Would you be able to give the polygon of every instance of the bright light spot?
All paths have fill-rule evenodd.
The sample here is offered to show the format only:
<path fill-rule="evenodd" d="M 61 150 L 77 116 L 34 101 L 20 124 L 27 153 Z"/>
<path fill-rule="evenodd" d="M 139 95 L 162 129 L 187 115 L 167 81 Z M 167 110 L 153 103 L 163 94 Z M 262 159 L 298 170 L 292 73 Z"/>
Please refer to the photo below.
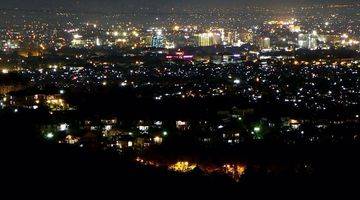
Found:
<path fill-rule="evenodd" d="M 127 82 L 122 82 L 121 85 L 123 87 L 125 87 L 127 84 Z"/>
<path fill-rule="evenodd" d="M 61 124 L 59 129 L 61 130 L 59 131 L 66 131 L 68 129 L 68 125 L 66 124 Z"/>
<path fill-rule="evenodd" d="M 173 171 L 180 172 L 184 173 L 189 172 L 195 169 L 197 166 L 196 164 L 192 164 L 187 161 L 181 161 L 169 166 L 169 169 Z"/>
<path fill-rule="evenodd" d="M 7 69 L 2 69 L 2 73 L 4 74 L 8 74 L 9 72 L 9 70 Z"/>
<path fill-rule="evenodd" d="M 350 36 L 348 34 L 344 34 L 341 36 L 343 39 L 346 39 Z"/>
<path fill-rule="evenodd" d="M 60 90 L 59 92 L 60 94 L 64 94 L 66 92 L 64 90 Z"/>
<path fill-rule="evenodd" d="M 128 147 L 132 147 L 133 146 L 133 142 L 132 141 L 128 141 Z"/>
<path fill-rule="evenodd" d="M 161 144 L 162 142 L 162 138 L 158 136 L 157 135 L 154 139 L 154 142 L 157 144 Z"/>
<path fill-rule="evenodd" d="M 165 130 L 163 133 L 164 136 L 167 136 L 168 134 L 167 130 L 166 132 Z"/>
<path fill-rule="evenodd" d="M 138 35 L 140 34 L 135 31 L 133 31 L 132 34 L 136 37 L 140 36 Z"/>
<path fill-rule="evenodd" d="M 105 128 L 106 131 L 110 131 L 112 127 L 111 125 L 106 125 Z"/>
<path fill-rule="evenodd" d="M 46 136 L 46 138 L 51 139 L 55 136 L 54 135 L 53 133 L 47 133 Z"/>
<path fill-rule="evenodd" d="M 254 127 L 254 132 L 260 132 L 261 130 L 261 128 L 257 126 L 258 127 Z"/>
<path fill-rule="evenodd" d="M 234 80 L 235 85 L 236 84 L 240 84 L 240 80 L 239 79 L 235 79 L 237 80 Z"/>
<path fill-rule="evenodd" d="M 74 39 L 78 39 L 82 38 L 82 36 L 78 34 L 74 34 L 73 37 Z"/>

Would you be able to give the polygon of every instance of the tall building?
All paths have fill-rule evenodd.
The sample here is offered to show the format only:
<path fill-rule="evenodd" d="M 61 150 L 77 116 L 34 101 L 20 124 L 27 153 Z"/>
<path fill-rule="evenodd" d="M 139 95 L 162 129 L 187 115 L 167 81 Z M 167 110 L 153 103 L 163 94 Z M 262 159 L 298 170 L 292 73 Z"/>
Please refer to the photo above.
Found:
<path fill-rule="evenodd" d="M 213 33 L 207 32 L 209 33 L 204 33 L 196 34 L 195 36 L 197 39 L 198 46 L 210 46 L 214 45 Z"/>
<path fill-rule="evenodd" d="M 318 42 L 320 39 L 320 38 L 316 31 L 312 31 L 314 32 L 311 34 L 299 34 L 298 39 L 298 44 L 299 48 L 304 48 L 311 49 L 313 50 L 318 48 Z"/>
<path fill-rule="evenodd" d="M 308 45 L 309 41 L 308 43 L 308 38 L 307 34 L 299 34 L 298 37 L 298 44 L 299 48 L 308 48 L 309 44 Z"/>
<path fill-rule="evenodd" d="M 311 34 L 309 34 L 309 47 L 307 48 L 312 49 L 317 49 L 318 43 L 318 39 L 319 37 L 316 31 L 315 31 Z"/>
<path fill-rule="evenodd" d="M 267 50 L 271 49 L 271 43 L 270 38 L 266 37 L 262 38 L 260 40 L 260 45 L 259 45 L 261 50 Z"/>
<path fill-rule="evenodd" d="M 221 28 L 217 29 L 212 29 L 211 31 L 213 34 L 213 38 L 214 44 L 218 45 L 219 44 L 223 44 L 224 41 L 225 43 L 225 30 Z"/>
<path fill-rule="evenodd" d="M 160 48 L 164 48 L 165 46 L 164 37 L 161 30 L 157 30 L 153 36 L 152 37 L 151 43 L 151 47 Z"/>

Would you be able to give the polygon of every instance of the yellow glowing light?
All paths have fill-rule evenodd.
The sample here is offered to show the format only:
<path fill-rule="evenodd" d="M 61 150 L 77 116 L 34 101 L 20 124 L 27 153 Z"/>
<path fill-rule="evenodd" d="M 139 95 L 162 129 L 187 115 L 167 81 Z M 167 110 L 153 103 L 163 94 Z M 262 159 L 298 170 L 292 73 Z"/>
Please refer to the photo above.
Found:
<path fill-rule="evenodd" d="M 132 34 L 136 37 L 140 36 L 138 35 L 140 34 L 135 31 L 133 31 Z"/>
<path fill-rule="evenodd" d="M 244 175 L 246 171 L 246 167 L 245 165 L 237 164 L 226 164 L 222 167 L 224 167 L 225 173 L 231 176 L 234 180 L 239 181 L 239 179 L 240 179 L 242 175 Z"/>
<path fill-rule="evenodd" d="M 42 44 L 41 43 L 40 47 L 43 51 L 44 50 L 47 48 Z"/>
<path fill-rule="evenodd" d="M 173 171 L 180 172 L 184 173 L 189 172 L 195 169 L 198 166 L 195 164 L 191 164 L 187 161 L 180 161 L 174 164 L 169 166 L 169 169 Z"/>
<path fill-rule="evenodd" d="M 157 144 L 161 144 L 163 139 L 161 137 L 157 136 L 154 138 L 154 142 Z"/>

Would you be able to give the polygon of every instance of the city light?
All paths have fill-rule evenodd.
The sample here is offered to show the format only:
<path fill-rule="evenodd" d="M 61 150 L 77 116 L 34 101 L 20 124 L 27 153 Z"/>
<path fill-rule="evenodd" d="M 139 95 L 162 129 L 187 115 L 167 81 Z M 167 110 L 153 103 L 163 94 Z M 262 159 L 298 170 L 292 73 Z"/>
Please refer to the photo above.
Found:
<path fill-rule="evenodd" d="M 344 2 L 308 0 L 304 2 L 289 2 L 284 5 L 278 0 L 267 3 L 234 1 L 210 2 L 206 3 L 193 0 L 172 5 L 156 0 L 147 3 L 135 1 L 114 2 L 68 3 L 51 2 L 43 4 L 38 1 L 15 3 L 2 2 L 0 34 L 0 119 L 3 136 L 17 136 L 6 141 L 27 155 L 28 147 L 36 146 L 36 152 L 64 151 L 61 161 L 66 166 L 73 166 L 69 172 L 72 177 L 78 177 L 79 170 L 74 159 L 80 155 L 95 161 L 104 160 L 102 169 L 109 169 L 104 176 L 104 170 L 90 170 L 97 177 L 105 177 L 127 183 L 128 179 L 122 174 L 153 173 L 150 177 L 157 179 L 159 175 L 170 183 L 182 176 L 188 180 L 207 184 L 208 180 L 236 189 L 253 182 L 278 182 L 279 178 L 288 182 L 306 179 L 311 182 L 313 177 L 332 176 L 335 170 L 339 175 L 354 174 L 353 167 L 345 165 L 356 158 L 355 152 L 336 150 L 348 160 L 333 158 L 331 163 L 340 163 L 335 166 L 329 165 L 321 155 L 305 148 L 310 144 L 315 149 L 325 147 L 327 152 L 332 152 L 333 145 L 357 146 L 360 142 L 359 126 L 360 88 L 360 31 L 359 16 L 360 4 L 353 0 Z M 40 154 L 31 153 L 39 167 L 33 167 L 41 170 L 47 160 Z M 62 171 L 51 167 L 53 175 Z M 117 163 L 121 163 L 123 167 L 113 170 Z M 265 148 L 273 146 L 278 149 Z"/>
<path fill-rule="evenodd" d="M 173 171 L 185 173 L 189 172 L 195 169 L 198 166 L 195 164 L 191 164 L 187 161 L 180 161 L 174 164 L 169 166 L 169 169 Z"/>
<path fill-rule="evenodd" d="M 167 131 L 163 131 L 163 136 L 167 136 L 168 134 L 168 132 Z"/>
<path fill-rule="evenodd" d="M 61 131 L 67 131 L 68 129 L 68 124 L 60 124 L 59 129 Z"/>
<path fill-rule="evenodd" d="M 164 141 L 163 140 L 161 137 L 157 136 L 155 137 L 154 138 L 154 143 L 156 144 L 160 144 Z"/>
<path fill-rule="evenodd" d="M 46 136 L 47 139 L 52 139 L 54 136 L 54 134 L 50 132 L 51 133 L 47 133 Z"/>

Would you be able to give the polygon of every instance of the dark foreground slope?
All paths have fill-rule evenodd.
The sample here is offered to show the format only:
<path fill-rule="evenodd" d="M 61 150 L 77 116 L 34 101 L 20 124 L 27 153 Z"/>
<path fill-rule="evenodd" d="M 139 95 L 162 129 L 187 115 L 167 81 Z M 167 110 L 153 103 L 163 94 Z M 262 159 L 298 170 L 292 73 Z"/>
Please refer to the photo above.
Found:
<path fill-rule="evenodd" d="M 295 194 L 303 194 L 313 192 L 334 192 L 343 191 L 346 195 L 357 190 L 359 174 L 358 154 L 359 146 L 334 145 L 330 146 L 250 146 L 247 153 L 249 158 L 261 159 L 296 159 L 296 157 L 308 159 L 314 163 L 316 169 L 308 176 L 300 176 L 289 173 L 285 173 L 269 176 L 266 172 L 258 173 L 250 172 L 238 183 L 224 176 L 216 176 L 204 175 L 196 170 L 192 173 L 182 175 L 170 173 L 165 170 L 148 168 L 139 166 L 127 159 L 118 155 L 104 152 L 90 152 L 72 147 L 53 144 L 45 144 L 37 134 L 36 124 L 43 119 L 40 113 L 33 117 L 31 113 L 14 116 L 1 116 L 1 144 L 3 148 L 2 165 L 2 179 L 9 190 L 26 191 L 39 196 L 44 193 L 59 194 L 81 193 L 89 195 L 94 192 L 98 192 L 102 194 L 121 194 L 130 193 L 135 196 L 162 195 L 170 191 L 185 193 L 195 192 L 202 195 L 208 195 L 213 193 L 224 194 L 243 194 L 252 191 L 268 191 L 282 193 L 291 191 Z M 259 158 L 260 152 L 263 156 Z"/>

